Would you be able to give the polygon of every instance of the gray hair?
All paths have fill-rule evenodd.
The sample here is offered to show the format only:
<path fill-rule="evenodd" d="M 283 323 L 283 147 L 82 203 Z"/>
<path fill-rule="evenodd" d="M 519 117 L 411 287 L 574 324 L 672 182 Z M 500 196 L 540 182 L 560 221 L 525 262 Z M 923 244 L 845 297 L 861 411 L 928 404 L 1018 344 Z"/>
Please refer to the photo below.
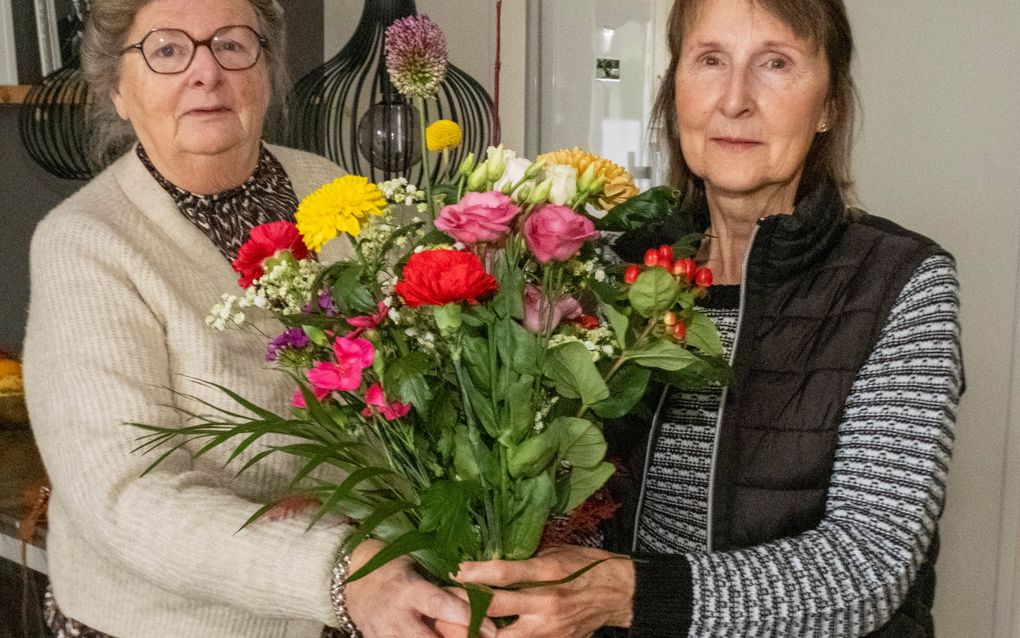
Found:
<path fill-rule="evenodd" d="M 112 102 L 112 96 L 120 83 L 121 51 L 130 44 L 126 41 L 138 11 L 153 0 L 92 0 L 85 22 L 81 48 L 81 67 L 90 92 L 88 109 L 89 137 L 93 156 L 100 166 L 106 166 L 124 152 L 137 140 L 130 124 L 119 117 Z M 289 76 L 286 63 L 286 40 L 283 10 L 276 0 L 248 0 L 256 13 L 257 29 L 269 42 L 264 51 L 269 71 L 270 87 L 270 107 L 264 125 L 264 130 L 272 130 L 282 123 L 285 113 L 284 105 L 289 86 Z"/>

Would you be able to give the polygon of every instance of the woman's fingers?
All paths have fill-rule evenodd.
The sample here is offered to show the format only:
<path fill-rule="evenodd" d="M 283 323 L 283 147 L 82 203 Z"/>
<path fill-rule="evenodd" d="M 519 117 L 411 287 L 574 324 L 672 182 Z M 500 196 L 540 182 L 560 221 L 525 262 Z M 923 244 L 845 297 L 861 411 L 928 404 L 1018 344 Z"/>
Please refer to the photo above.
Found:
<path fill-rule="evenodd" d="M 538 558 L 520 561 L 511 561 L 497 560 L 461 563 L 460 568 L 455 577 L 457 581 L 465 583 L 477 583 L 500 587 L 512 585 L 517 583 L 544 579 L 543 558 Z"/>

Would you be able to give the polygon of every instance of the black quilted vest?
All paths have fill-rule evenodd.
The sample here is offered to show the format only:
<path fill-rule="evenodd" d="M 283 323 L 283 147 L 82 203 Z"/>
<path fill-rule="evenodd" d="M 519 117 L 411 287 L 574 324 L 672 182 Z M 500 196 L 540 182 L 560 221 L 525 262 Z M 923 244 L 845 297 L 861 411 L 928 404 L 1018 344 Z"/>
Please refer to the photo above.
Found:
<path fill-rule="evenodd" d="M 777 215 L 760 220 L 747 262 L 743 316 L 736 342 L 732 380 L 726 392 L 711 494 L 711 542 L 713 551 L 733 550 L 793 536 L 816 527 L 823 516 L 842 410 L 858 372 L 874 347 L 896 297 L 922 260 L 943 250 L 929 240 L 884 219 L 847 209 L 834 185 L 826 184 L 802 198 L 793 215 Z M 646 449 L 657 428 L 653 415 L 663 390 L 651 389 L 644 411 L 638 409 L 626 422 L 605 428 L 612 452 L 627 466 L 610 484 L 616 498 L 623 505 L 606 533 L 610 545 L 618 551 L 630 551 Z M 889 623 L 871 636 L 907 638 L 934 636 L 930 612 L 934 593 L 934 562 L 938 546 L 937 535 L 906 599 Z M 705 229 L 708 211 L 702 208 L 692 214 L 678 215 L 664 224 L 622 236 L 615 247 L 627 261 L 638 261 L 647 247 L 671 242 L 688 232 Z"/>

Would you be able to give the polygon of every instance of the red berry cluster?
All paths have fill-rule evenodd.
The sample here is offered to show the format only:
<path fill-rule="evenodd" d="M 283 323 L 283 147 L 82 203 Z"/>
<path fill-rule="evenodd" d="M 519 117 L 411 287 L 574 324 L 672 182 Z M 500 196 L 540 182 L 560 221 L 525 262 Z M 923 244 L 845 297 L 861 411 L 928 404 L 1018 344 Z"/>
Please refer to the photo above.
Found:
<path fill-rule="evenodd" d="M 689 257 L 674 260 L 672 247 L 668 245 L 662 245 L 657 248 L 650 248 L 646 251 L 643 259 L 644 267 L 650 268 L 659 267 L 665 269 L 681 282 L 702 289 L 712 285 L 713 281 L 712 271 L 706 267 L 698 267 L 693 259 Z M 681 341 L 686 339 L 687 324 L 679 318 L 675 312 L 669 311 L 662 316 L 664 324 L 676 340 Z M 643 270 L 642 265 L 632 264 L 627 267 L 624 273 L 624 283 L 633 284 Z"/>

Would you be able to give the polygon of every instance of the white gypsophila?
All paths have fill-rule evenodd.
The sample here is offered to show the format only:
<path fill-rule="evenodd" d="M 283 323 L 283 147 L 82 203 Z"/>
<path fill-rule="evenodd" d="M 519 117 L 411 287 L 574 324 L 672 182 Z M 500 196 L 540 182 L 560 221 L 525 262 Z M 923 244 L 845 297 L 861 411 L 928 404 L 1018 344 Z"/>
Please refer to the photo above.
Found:
<path fill-rule="evenodd" d="M 423 202 L 425 198 L 425 194 L 423 190 L 408 182 L 407 178 L 399 177 L 379 183 L 378 185 L 388 203 L 393 204 L 412 205 L 418 202 Z"/>
<path fill-rule="evenodd" d="M 244 312 L 236 309 L 241 306 L 239 298 L 235 295 L 227 294 L 222 294 L 220 302 L 216 303 L 212 308 L 209 315 L 205 319 L 205 325 L 210 328 L 220 331 L 224 331 L 228 324 L 233 324 L 239 327 L 244 323 L 245 317 Z"/>
<path fill-rule="evenodd" d="M 322 268 L 319 263 L 311 259 L 305 259 L 296 262 L 288 260 L 282 261 L 271 270 L 255 281 L 245 291 L 244 303 L 245 307 L 254 307 L 272 310 L 284 315 L 294 315 L 302 313 L 306 305 L 315 296 L 312 286 Z"/>
<path fill-rule="evenodd" d="M 536 412 L 534 419 L 534 424 L 533 428 L 536 433 L 540 433 L 546 428 L 545 420 L 552 408 L 559 400 L 559 396 L 554 396 L 550 397 L 546 396 Z"/>

